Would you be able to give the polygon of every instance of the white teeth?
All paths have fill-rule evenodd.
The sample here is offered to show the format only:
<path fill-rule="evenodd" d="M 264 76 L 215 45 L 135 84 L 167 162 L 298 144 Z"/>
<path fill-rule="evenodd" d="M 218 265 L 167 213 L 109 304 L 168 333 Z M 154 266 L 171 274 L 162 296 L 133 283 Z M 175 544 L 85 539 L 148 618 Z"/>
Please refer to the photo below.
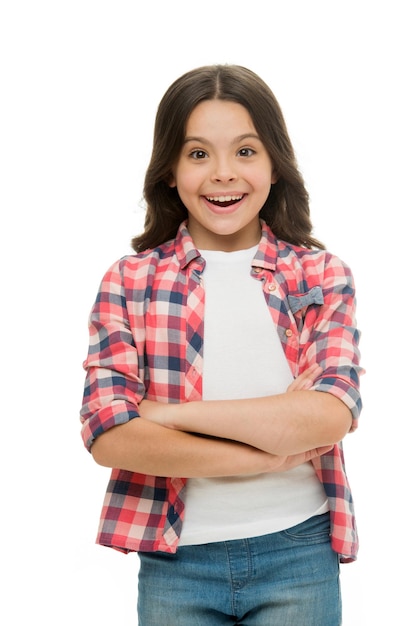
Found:
<path fill-rule="evenodd" d="M 225 202 L 229 202 L 235 200 L 239 200 L 243 197 L 242 195 L 234 196 L 229 195 L 227 196 L 223 196 L 213 197 L 207 196 L 208 201 Z"/>

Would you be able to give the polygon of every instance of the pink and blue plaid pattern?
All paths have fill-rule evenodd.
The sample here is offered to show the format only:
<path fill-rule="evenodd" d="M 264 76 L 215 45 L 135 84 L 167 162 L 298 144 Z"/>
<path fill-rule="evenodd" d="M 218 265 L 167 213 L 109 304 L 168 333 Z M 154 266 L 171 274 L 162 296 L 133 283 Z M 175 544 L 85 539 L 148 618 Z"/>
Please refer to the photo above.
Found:
<path fill-rule="evenodd" d="M 84 364 L 87 373 L 81 417 L 83 441 L 88 450 L 99 435 L 110 428 L 139 416 L 138 405 L 144 396 L 160 402 L 183 402 L 202 399 L 204 289 L 200 278 L 204 268 L 204 260 L 195 248 L 184 221 L 175 239 L 155 249 L 121 259 L 110 268 L 104 277 L 90 317 L 90 349 Z M 323 368 L 323 374 L 315 386 L 316 390 L 334 394 L 348 406 L 352 413 L 352 430 L 356 429 L 361 407 L 359 388 L 359 334 L 356 328 L 354 283 L 349 268 L 339 259 L 325 251 L 307 250 L 277 240 L 264 222 L 261 241 L 252 265 L 252 276 L 263 283 L 264 294 L 294 376 L 317 361 Z M 186 479 L 155 477 L 113 469 L 104 501 L 97 542 L 122 551 L 157 551 L 175 552 L 182 525 Z M 352 497 L 345 471 L 342 444 L 314 462 L 317 474 L 324 486 L 329 500 L 332 530 L 332 546 L 343 562 L 356 559 L 358 544 Z"/>

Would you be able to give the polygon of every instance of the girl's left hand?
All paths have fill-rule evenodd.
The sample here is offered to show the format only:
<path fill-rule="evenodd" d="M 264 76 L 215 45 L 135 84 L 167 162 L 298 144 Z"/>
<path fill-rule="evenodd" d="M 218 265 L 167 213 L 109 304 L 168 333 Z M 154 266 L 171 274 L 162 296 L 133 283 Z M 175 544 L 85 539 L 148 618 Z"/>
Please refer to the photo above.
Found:
<path fill-rule="evenodd" d="M 139 405 L 139 415 L 149 421 L 159 424 L 166 427 L 169 427 L 168 420 L 168 416 L 170 409 L 173 405 L 143 399 Z"/>

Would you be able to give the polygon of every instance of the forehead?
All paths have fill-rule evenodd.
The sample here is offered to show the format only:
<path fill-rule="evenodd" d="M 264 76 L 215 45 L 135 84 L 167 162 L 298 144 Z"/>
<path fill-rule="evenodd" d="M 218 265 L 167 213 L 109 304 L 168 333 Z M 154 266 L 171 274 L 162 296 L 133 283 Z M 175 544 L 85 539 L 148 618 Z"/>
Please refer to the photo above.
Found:
<path fill-rule="evenodd" d="M 233 131 L 239 129 L 239 133 L 255 131 L 255 127 L 248 111 L 244 106 L 236 102 L 221 100 L 207 100 L 200 103 L 194 108 L 189 117 L 186 126 L 186 135 L 201 135 L 205 133 L 215 133 L 219 131 Z"/>

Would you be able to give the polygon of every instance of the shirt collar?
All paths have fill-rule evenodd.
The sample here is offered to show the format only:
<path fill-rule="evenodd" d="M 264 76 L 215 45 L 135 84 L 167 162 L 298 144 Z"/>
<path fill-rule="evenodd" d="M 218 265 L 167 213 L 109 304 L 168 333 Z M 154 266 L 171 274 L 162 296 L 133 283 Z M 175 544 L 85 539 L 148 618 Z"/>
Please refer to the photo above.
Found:
<path fill-rule="evenodd" d="M 187 221 L 185 220 L 180 225 L 174 242 L 175 252 L 182 270 L 190 263 L 201 256 L 192 239 L 187 227 Z"/>
<path fill-rule="evenodd" d="M 277 266 L 277 261 L 279 252 L 277 239 L 269 227 L 264 220 L 261 220 L 261 226 L 262 228 L 261 237 L 258 248 L 252 263 L 253 266 L 260 267 L 270 270 L 275 270 Z"/>
<path fill-rule="evenodd" d="M 264 220 L 260 220 L 262 229 L 260 242 L 252 263 L 253 267 L 260 267 L 270 270 L 275 270 L 277 266 L 277 262 L 279 254 L 279 244 L 274 234 Z M 195 246 L 187 227 L 187 219 L 180 224 L 174 244 L 176 253 L 181 269 L 183 269 L 194 260 L 201 257 L 200 253 Z"/>

